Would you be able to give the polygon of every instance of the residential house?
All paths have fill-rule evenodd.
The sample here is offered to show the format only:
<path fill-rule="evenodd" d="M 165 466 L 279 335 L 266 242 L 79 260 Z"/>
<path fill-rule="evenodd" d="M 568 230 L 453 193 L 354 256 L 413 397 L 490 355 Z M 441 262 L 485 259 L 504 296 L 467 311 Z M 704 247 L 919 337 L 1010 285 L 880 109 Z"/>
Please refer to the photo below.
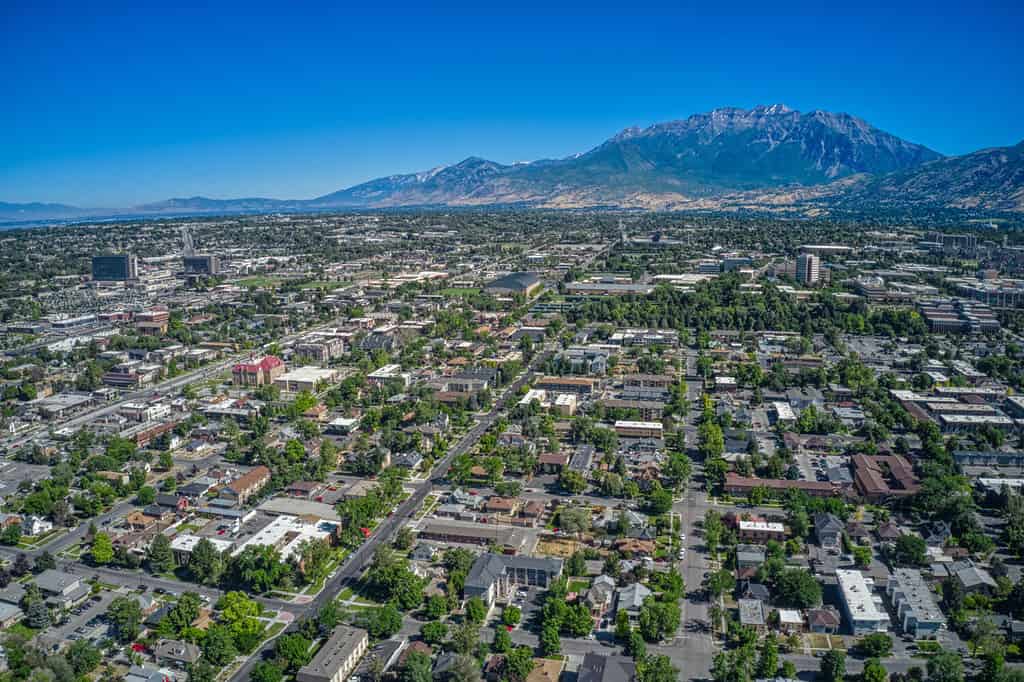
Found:
<path fill-rule="evenodd" d="M 153 647 L 153 656 L 158 665 L 168 665 L 183 669 L 196 663 L 200 657 L 202 652 L 198 645 L 188 642 L 170 639 L 162 639 Z"/>
<path fill-rule="evenodd" d="M 632 621 L 639 617 L 639 613 L 645 599 L 653 594 L 652 591 L 641 583 L 633 583 L 619 590 L 616 602 L 616 612 L 625 611 L 629 616 Z"/>
<path fill-rule="evenodd" d="M 841 617 L 837 610 L 832 607 L 822 607 L 824 608 L 811 609 L 806 612 L 809 631 L 814 633 L 831 634 L 836 634 L 839 630 L 841 623 Z"/>
<path fill-rule="evenodd" d="M 739 618 L 741 625 L 753 628 L 758 631 L 764 630 L 766 626 L 766 615 L 763 601 L 755 599 L 740 599 L 738 602 L 739 614 Z"/>
<path fill-rule="evenodd" d="M 577 672 L 576 682 L 634 682 L 637 678 L 635 662 L 630 658 L 625 656 L 609 655 L 591 652 L 584 655 Z"/>
<path fill-rule="evenodd" d="M 815 533 L 818 543 L 822 548 L 831 553 L 839 553 L 842 548 L 842 537 L 844 529 L 844 525 L 842 521 L 834 515 L 830 513 L 818 513 L 814 515 L 814 525 Z"/>

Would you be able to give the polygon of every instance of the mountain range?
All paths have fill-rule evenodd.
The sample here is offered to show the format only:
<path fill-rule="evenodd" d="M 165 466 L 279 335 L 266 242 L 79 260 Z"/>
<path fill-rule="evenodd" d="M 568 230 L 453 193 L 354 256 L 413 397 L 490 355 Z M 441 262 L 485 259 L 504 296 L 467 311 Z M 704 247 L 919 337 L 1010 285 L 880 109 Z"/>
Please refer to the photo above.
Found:
<path fill-rule="evenodd" d="M 308 200 L 179 198 L 125 209 L 84 209 L 58 204 L 0 204 L 0 220 L 74 218 L 90 216 L 202 214 L 373 208 L 508 206 L 546 208 L 621 208 L 663 210 L 762 210 L 811 215 L 847 211 L 925 211 L 955 209 L 988 212 L 1024 212 L 1024 143 L 949 157 L 881 130 L 850 114 L 820 111 L 800 112 L 779 104 L 749 109 L 725 108 L 643 128 L 627 128 L 587 152 L 564 158 L 507 165 L 476 157 L 423 172 L 387 176 Z"/>

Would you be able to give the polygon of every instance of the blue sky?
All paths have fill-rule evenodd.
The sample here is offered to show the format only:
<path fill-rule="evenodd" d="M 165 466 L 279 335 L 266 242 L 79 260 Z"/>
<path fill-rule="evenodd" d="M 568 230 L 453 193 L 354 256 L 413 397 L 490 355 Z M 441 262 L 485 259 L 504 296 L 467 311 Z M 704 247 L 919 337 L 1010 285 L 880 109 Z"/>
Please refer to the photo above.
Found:
<path fill-rule="evenodd" d="M 121 207 L 176 196 L 308 198 L 382 175 L 419 170 L 477 155 L 503 162 L 563 156 L 588 149 L 628 125 L 645 125 L 719 107 L 782 103 L 801 110 L 822 109 L 853 113 L 884 129 L 950 155 L 1024 140 L 1024 49 L 1021 45 L 1024 11 L 1009 2 L 863 4 L 813 3 L 580 4 L 536 3 L 409 4 L 397 3 L 211 3 L 207 9 L 158 8 L 156 3 L 57 3 L 11 0 L 0 7 L 0 201 L 57 201 L 86 206 Z"/>

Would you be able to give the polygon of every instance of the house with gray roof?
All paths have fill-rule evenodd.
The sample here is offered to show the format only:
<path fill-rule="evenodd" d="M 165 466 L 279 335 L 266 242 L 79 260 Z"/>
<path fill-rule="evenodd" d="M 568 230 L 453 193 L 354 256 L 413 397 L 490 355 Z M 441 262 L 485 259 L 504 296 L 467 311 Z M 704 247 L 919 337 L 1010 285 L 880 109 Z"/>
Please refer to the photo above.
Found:
<path fill-rule="evenodd" d="M 465 597 L 479 596 L 489 608 L 499 599 L 504 598 L 510 591 L 513 585 L 525 585 L 547 587 L 550 582 L 561 576 L 564 562 L 560 559 L 486 553 L 475 560 L 466 577 L 464 591 Z"/>
<path fill-rule="evenodd" d="M 583 658 L 578 670 L 576 678 L 577 682 L 633 682 L 637 679 L 635 662 L 626 656 L 619 656 L 596 653 L 586 653 Z"/>
<path fill-rule="evenodd" d="M 616 602 L 616 612 L 624 610 L 632 620 L 637 618 L 644 601 L 647 597 L 652 595 L 652 591 L 641 583 L 634 583 L 619 590 Z"/>
<path fill-rule="evenodd" d="M 842 546 L 842 535 L 845 527 L 842 521 L 834 515 L 830 513 L 818 513 L 814 515 L 814 521 L 815 535 L 820 546 L 827 551 L 834 553 L 840 553 Z"/>

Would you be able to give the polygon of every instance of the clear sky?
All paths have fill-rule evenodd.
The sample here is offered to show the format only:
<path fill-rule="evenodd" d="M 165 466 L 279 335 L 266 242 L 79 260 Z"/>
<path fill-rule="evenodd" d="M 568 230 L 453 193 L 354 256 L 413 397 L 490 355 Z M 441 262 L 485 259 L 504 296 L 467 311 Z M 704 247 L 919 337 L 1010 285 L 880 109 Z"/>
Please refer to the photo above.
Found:
<path fill-rule="evenodd" d="M 780 103 L 802 110 L 847 111 L 895 134 L 950 155 L 1024 140 L 1024 11 L 1017 2 L 747 3 L 740 1 L 648 5 L 641 2 L 531 3 L 334 2 L 210 3 L 207 9 L 181 9 L 178 3 L 5 1 L 0 11 L 0 201 L 57 201 L 92 207 L 123 207 L 174 196 L 310 198 L 381 175 L 421 170 L 476 155 L 504 162 L 563 156 L 589 149 L 626 126 L 650 124 L 720 107 Z"/>

